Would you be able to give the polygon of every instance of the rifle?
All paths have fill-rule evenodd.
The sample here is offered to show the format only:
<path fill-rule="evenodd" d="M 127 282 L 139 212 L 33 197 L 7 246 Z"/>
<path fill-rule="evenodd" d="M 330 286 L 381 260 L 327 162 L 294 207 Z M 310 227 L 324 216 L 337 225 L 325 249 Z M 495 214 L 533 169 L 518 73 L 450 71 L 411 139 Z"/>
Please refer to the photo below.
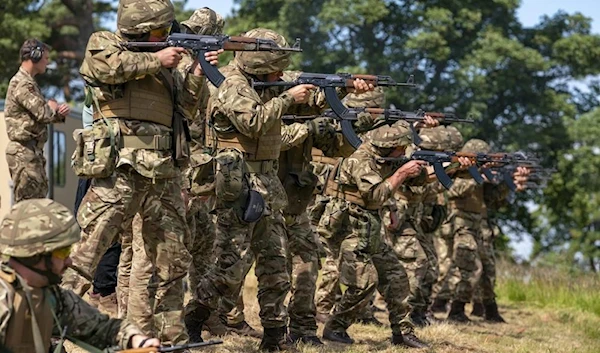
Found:
<path fill-rule="evenodd" d="M 341 121 L 342 132 L 349 142 L 354 148 L 358 148 L 362 141 L 356 136 L 358 140 L 354 139 L 350 140 L 348 137 L 354 132 L 352 122 L 358 120 L 359 113 L 369 113 L 375 116 L 383 116 L 385 122 L 389 124 L 399 120 L 404 120 L 411 122 L 424 121 L 426 115 L 430 116 L 435 119 L 439 120 L 442 125 L 448 125 L 454 123 L 474 123 L 474 120 L 457 118 L 454 113 L 428 112 L 422 110 L 418 110 L 414 112 L 404 111 L 397 109 L 369 108 L 348 108 L 346 113 L 342 118 L 331 109 L 325 110 L 321 115 L 305 116 L 283 115 L 282 120 L 303 119 L 312 119 L 320 117 L 327 117 Z M 411 128 L 413 135 L 413 142 L 419 145 L 421 140 L 413 126 L 411 124 Z"/>
<path fill-rule="evenodd" d="M 144 353 L 173 352 L 193 348 L 198 348 L 221 344 L 224 342 L 221 340 L 212 340 L 203 342 L 195 343 L 191 343 L 187 344 L 168 347 L 159 347 L 137 348 L 121 350 L 109 350 L 109 352 L 113 353 Z"/>
<path fill-rule="evenodd" d="M 136 48 L 156 48 L 179 47 L 190 49 L 198 59 L 204 73 L 210 82 L 217 87 L 221 85 L 225 78 L 216 67 L 206 61 L 204 55 L 207 52 L 222 49 L 226 51 L 278 51 L 301 52 L 300 43 L 300 39 L 296 39 L 296 41 L 292 47 L 281 47 L 273 39 L 254 38 L 222 35 L 216 36 L 173 33 L 167 37 L 165 41 L 161 42 L 120 42 L 122 46 L 129 49 Z"/>
<path fill-rule="evenodd" d="M 502 153 L 489 153 L 445 152 L 423 150 L 416 151 L 409 157 L 397 158 L 379 157 L 378 161 L 383 162 L 404 163 L 410 160 L 420 160 L 428 162 L 434 169 L 435 174 L 439 181 L 448 190 L 453 184 L 453 182 L 446 172 L 442 164 L 449 162 L 458 162 L 458 157 L 466 157 L 475 161 L 476 166 L 472 166 L 467 169 L 469 173 L 478 184 L 484 183 L 484 179 L 477 168 L 489 163 L 504 165 L 515 163 L 515 159 L 522 158 L 516 154 Z M 488 180 L 492 181 L 494 176 L 488 168 L 481 168 Z"/>

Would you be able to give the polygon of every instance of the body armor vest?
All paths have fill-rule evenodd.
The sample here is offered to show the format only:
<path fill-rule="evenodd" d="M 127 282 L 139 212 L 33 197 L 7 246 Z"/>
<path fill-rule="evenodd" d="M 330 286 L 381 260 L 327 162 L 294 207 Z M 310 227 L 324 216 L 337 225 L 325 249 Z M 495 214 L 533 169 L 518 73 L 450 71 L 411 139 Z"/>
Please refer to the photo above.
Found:
<path fill-rule="evenodd" d="M 257 139 L 253 139 L 236 131 L 230 132 L 219 132 L 207 125 L 206 136 L 206 142 L 208 146 L 216 149 L 227 148 L 236 148 L 244 153 L 246 161 L 276 160 L 280 157 L 281 141 L 281 123 L 276 123 L 266 134 Z"/>
<path fill-rule="evenodd" d="M 14 273 L 12 274 L 0 270 L 0 285 L 4 286 L 8 293 L 9 304 L 12 308 L 5 338 L 4 346 L 14 353 L 27 353 L 36 352 L 33 332 L 34 328 L 32 320 L 31 309 L 29 306 L 24 289 L 20 288 L 19 281 Z M 51 341 L 52 331 L 54 324 L 52 310 L 49 301 L 44 297 L 51 293 L 41 288 L 32 288 L 31 292 L 33 308 L 44 346 L 45 352 L 49 351 Z"/>
<path fill-rule="evenodd" d="M 334 169 L 330 173 L 326 185 L 325 190 L 325 194 L 332 197 L 339 198 L 343 199 L 351 203 L 359 206 L 366 209 L 371 210 L 377 210 L 381 207 L 379 204 L 375 205 L 372 205 L 366 202 L 362 197 L 360 192 L 356 186 L 352 185 L 340 185 L 336 180 L 339 168 L 344 158 L 340 158 L 337 163 Z"/>
<path fill-rule="evenodd" d="M 449 199 L 448 204 L 450 208 L 454 208 L 463 211 L 473 213 L 482 214 L 486 212 L 486 208 L 484 200 L 483 187 L 482 185 L 478 185 L 475 189 L 475 191 L 470 193 L 466 195 L 462 198 L 455 198 Z"/>
<path fill-rule="evenodd" d="M 102 115 L 107 118 L 116 118 L 145 121 L 160 124 L 171 128 L 174 108 L 173 103 L 173 97 L 170 88 L 165 87 L 164 81 L 172 85 L 172 75 L 164 70 L 157 75 L 147 75 L 142 79 L 129 81 L 124 84 L 124 90 L 123 97 L 105 102 L 100 103 L 100 111 L 94 110 L 94 120 L 102 119 Z M 157 76 L 163 75 L 163 81 Z"/>

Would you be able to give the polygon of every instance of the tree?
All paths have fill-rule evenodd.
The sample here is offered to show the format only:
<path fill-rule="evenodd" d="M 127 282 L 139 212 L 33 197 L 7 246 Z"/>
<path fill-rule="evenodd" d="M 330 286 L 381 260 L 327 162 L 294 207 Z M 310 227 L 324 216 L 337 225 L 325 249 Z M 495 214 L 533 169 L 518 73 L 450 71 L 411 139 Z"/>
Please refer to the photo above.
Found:
<path fill-rule="evenodd" d="M 590 34 L 591 20 L 578 13 L 570 15 L 563 12 L 545 18 L 533 28 L 525 28 L 517 19 L 518 0 L 418 0 L 410 1 L 388 0 L 327 0 L 323 1 L 275 0 L 237 0 L 238 9 L 227 21 L 227 32 L 236 34 L 253 27 L 262 26 L 277 30 L 289 38 L 303 38 L 303 53 L 294 57 L 294 66 L 306 71 L 321 72 L 337 72 L 344 71 L 388 74 L 397 79 L 404 79 L 413 73 L 421 87 L 420 91 L 395 90 L 388 93 L 389 102 L 404 109 L 451 110 L 462 116 L 472 116 L 477 120 L 474 126 L 460 127 L 466 138 L 477 137 L 489 141 L 495 150 L 513 151 L 524 150 L 537 153 L 545 166 L 557 166 L 559 158 L 572 146 L 572 137 L 564 126 L 599 104 L 593 93 L 598 92 L 597 83 L 592 80 L 575 87 L 570 83 L 599 73 L 600 36 Z M 530 214 L 526 201 L 533 198 L 534 202 L 546 207 L 549 200 L 540 192 L 530 191 L 516 198 L 515 206 L 504 210 L 502 225 L 516 233 L 528 233 L 539 239 L 546 237 L 546 230 L 538 226 L 544 221 Z M 560 219 L 552 225 L 562 224 Z"/>

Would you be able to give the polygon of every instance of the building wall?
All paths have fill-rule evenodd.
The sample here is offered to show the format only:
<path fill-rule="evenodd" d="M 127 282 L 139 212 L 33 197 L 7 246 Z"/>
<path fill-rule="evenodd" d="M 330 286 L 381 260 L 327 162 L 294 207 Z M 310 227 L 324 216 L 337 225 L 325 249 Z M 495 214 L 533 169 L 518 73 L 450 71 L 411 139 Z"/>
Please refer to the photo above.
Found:
<path fill-rule="evenodd" d="M 81 113 L 81 109 L 72 109 L 71 113 L 66 119 L 64 124 L 54 124 L 55 138 L 63 139 L 64 145 L 64 151 L 60 151 L 61 159 L 65 162 L 60 166 L 54 166 L 61 168 L 61 173 L 64 173 L 64 180 L 55 180 L 53 199 L 72 209 L 74 202 L 78 183 L 78 179 L 70 167 L 70 158 L 75 148 L 75 144 L 72 135 L 74 130 L 82 128 Z M 1 200 L 0 207 L 0 220 L 9 211 L 12 205 L 12 183 L 6 159 L 5 151 L 8 141 L 4 116 L 4 101 L 0 100 L 0 196 Z M 49 147 L 47 144 L 46 149 L 46 159 L 49 160 Z M 55 140 L 55 146 L 60 147 L 61 143 Z M 64 185 L 58 185 L 60 181 L 64 181 Z"/>

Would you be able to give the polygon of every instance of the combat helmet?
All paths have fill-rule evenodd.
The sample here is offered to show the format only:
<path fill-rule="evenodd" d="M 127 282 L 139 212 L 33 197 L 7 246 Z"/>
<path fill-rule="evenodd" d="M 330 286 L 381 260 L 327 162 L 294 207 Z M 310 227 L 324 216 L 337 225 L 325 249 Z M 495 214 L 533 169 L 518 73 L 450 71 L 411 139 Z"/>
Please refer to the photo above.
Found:
<path fill-rule="evenodd" d="M 343 101 L 346 106 L 350 108 L 380 108 L 384 107 L 385 103 L 385 94 L 382 87 L 377 87 L 372 91 L 368 91 L 362 94 L 356 94 L 352 93 L 347 95 Z"/>
<path fill-rule="evenodd" d="M 117 28 L 122 34 L 129 35 L 138 35 L 148 33 L 152 30 L 170 26 L 174 20 L 174 8 L 170 0 L 120 0 L 117 15 Z"/>
<path fill-rule="evenodd" d="M 457 128 L 453 126 L 442 126 L 444 125 L 431 128 L 422 128 L 419 134 L 421 142 L 418 146 L 424 149 L 439 151 L 458 151 L 463 147 L 464 141 L 463 136 Z"/>
<path fill-rule="evenodd" d="M 488 153 L 491 151 L 491 147 L 489 144 L 482 140 L 478 139 L 472 139 L 468 141 L 467 141 L 463 147 L 461 151 L 463 152 L 478 153 Z"/>
<path fill-rule="evenodd" d="M 372 145 L 379 148 L 394 148 L 402 146 L 409 146 L 412 142 L 412 133 L 408 124 L 402 120 L 392 125 L 384 125 L 367 133 L 367 140 Z"/>
<path fill-rule="evenodd" d="M 213 10 L 207 7 L 195 10 L 188 20 L 180 22 L 182 26 L 183 25 L 190 29 L 194 34 L 201 35 L 221 35 L 223 30 L 224 25 L 224 21 L 222 16 L 218 14 Z"/>
<path fill-rule="evenodd" d="M 236 53 L 235 60 L 238 67 L 243 71 L 252 75 L 261 75 L 283 71 L 290 65 L 290 53 L 282 51 L 249 51 L 247 52 L 240 52 Z M 263 28 L 256 28 L 245 33 L 242 37 L 270 39 L 281 47 L 288 47 L 286 39 L 275 31 Z"/>
<path fill-rule="evenodd" d="M 0 226 L 0 254 L 16 258 L 28 258 L 38 255 L 50 253 L 55 250 L 67 247 L 79 241 L 80 237 L 79 227 L 71 211 L 66 207 L 59 203 L 49 199 L 31 199 L 18 202 L 5 217 Z"/>

